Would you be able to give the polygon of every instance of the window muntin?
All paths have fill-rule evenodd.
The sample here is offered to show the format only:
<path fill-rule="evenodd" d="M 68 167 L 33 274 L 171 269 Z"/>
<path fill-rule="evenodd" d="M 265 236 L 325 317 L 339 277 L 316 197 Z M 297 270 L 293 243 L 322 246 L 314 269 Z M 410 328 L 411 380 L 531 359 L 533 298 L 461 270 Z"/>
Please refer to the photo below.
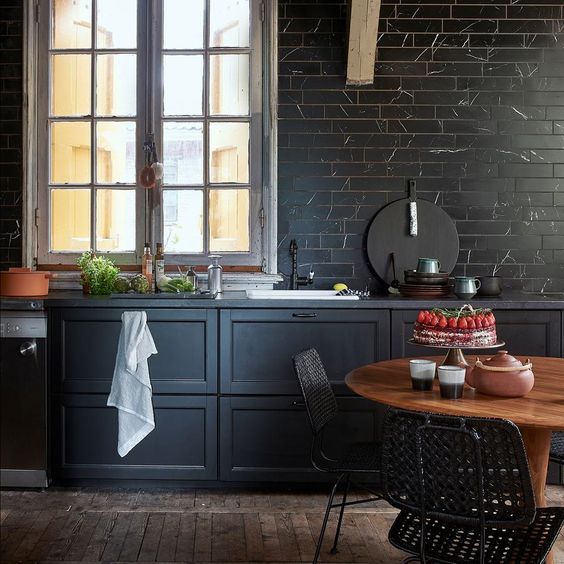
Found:
<path fill-rule="evenodd" d="M 43 109 L 47 124 L 43 145 L 48 148 L 44 160 L 46 172 L 39 172 L 41 230 L 39 263 L 73 263 L 72 255 L 89 248 L 115 253 L 117 262 L 135 262 L 146 237 L 164 243 L 171 262 L 206 262 L 209 251 L 230 254 L 223 264 L 262 264 L 262 242 L 259 217 L 262 195 L 262 31 L 259 2 L 252 0 L 190 0 L 189 19 L 179 17 L 189 4 L 183 0 L 119 0 L 52 0 L 41 4 L 41 23 L 48 48 L 44 57 L 46 72 L 40 70 L 40 83 L 49 86 Z M 154 131 L 158 150 L 165 167 L 160 201 L 136 185 L 144 157 L 141 147 L 146 133 Z M 153 237 L 144 225 L 151 214 L 147 202 L 156 204 Z M 149 17 L 157 34 L 146 42 Z M 151 64 L 155 67 L 152 82 L 148 80 Z M 76 213 L 72 221 L 62 218 Z"/>

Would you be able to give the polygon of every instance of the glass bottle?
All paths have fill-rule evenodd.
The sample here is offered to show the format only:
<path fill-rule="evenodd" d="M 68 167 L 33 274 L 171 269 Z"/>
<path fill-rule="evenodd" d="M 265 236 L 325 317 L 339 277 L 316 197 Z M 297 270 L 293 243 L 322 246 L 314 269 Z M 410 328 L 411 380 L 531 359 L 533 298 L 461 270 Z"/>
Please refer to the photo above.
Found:
<path fill-rule="evenodd" d="M 143 257 L 142 258 L 142 273 L 147 279 L 150 288 L 152 289 L 153 285 L 153 258 L 151 252 L 150 243 L 146 242 L 145 244 Z"/>

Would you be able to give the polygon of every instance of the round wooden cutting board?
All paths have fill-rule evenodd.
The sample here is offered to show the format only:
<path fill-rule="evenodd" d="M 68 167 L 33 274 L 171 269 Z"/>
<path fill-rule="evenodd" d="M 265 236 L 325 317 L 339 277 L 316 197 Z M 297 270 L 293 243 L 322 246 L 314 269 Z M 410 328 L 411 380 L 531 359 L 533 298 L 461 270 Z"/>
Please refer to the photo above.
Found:
<path fill-rule="evenodd" d="M 367 249 L 369 261 L 376 273 L 384 282 L 389 283 L 393 278 L 390 253 L 395 252 L 396 274 L 399 280 L 403 282 L 404 270 L 416 269 L 419 257 L 437 258 L 440 262 L 442 272 L 452 272 L 457 260 L 459 251 L 459 238 L 454 222 L 448 214 L 434 203 L 425 200 L 417 199 L 417 213 L 418 235 L 414 237 L 409 234 L 409 198 L 403 198 L 387 205 L 376 215 L 369 228 L 367 239 Z"/>

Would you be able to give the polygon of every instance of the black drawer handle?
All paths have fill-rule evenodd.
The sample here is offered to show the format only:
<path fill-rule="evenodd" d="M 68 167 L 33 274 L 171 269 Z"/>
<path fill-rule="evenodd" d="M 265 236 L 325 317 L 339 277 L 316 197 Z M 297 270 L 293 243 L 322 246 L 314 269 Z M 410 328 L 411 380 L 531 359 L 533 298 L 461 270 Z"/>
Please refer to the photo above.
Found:
<path fill-rule="evenodd" d="M 304 402 L 294 401 L 292 403 L 293 408 L 294 407 L 305 407 L 305 403 Z"/>
<path fill-rule="evenodd" d="M 317 313 L 313 312 L 309 312 L 311 313 L 294 313 L 293 312 L 292 317 L 299 318 L 313 318 L 317 317 Z"/>

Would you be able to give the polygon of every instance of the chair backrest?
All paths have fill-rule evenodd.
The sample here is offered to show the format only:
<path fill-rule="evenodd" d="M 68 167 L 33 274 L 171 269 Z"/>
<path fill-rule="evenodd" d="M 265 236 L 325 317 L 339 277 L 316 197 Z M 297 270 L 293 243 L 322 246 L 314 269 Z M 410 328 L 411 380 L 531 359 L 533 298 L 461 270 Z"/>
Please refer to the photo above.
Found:
<path fill-rule="evenodd" d="M 385 419 L 383 464 L 382 471 L 385 495 L 392 506 L 472 526 L 484 525 L 511 526 L 530 523 L 534 518 L 536 508 L 529 470 L 522 439 L 517 427 L 509 421 L 499 419 L 458 417 L 412 412 L 390 408 Z"/>
<path fill-rule="evenodd" d="M 293 357 L 294 369 L 301 388 L 313 433 L 317 435 L 322 429 L 337 413 L 338 409 L 336 400 L 322 362 L 317 351 L 312 348 L 301 352 Z"/>

